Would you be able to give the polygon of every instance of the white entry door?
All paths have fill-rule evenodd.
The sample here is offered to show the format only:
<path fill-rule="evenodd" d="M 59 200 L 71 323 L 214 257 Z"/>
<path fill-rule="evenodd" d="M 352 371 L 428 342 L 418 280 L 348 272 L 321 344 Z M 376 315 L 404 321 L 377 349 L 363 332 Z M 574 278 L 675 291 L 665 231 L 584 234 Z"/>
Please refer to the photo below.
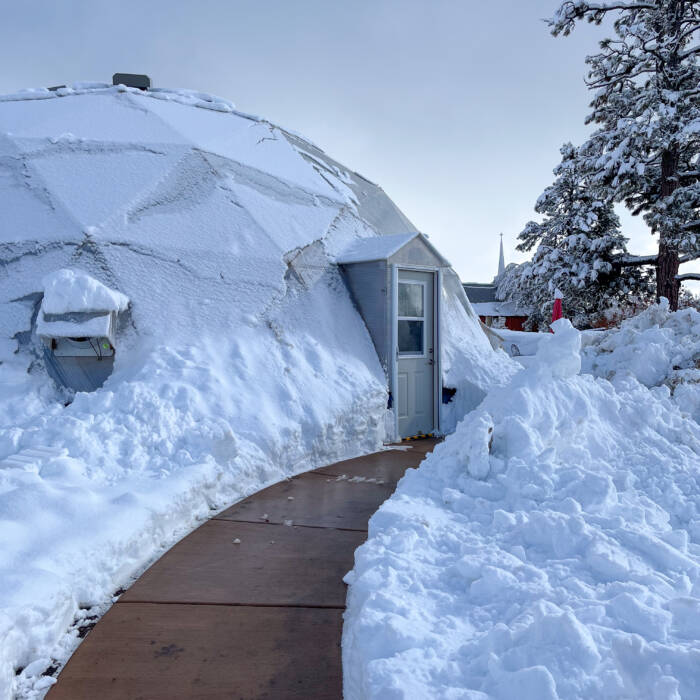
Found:
<path fill-rule="evenodd" d="M 434 406 L 435 387 L 434 372 L 435 353 L 434 342 L 434 273 L 399 269 L 398 274 L 397 323 L 397 394 L 398 426 L 400 438 L 432 432 L 435 427 Z"/>

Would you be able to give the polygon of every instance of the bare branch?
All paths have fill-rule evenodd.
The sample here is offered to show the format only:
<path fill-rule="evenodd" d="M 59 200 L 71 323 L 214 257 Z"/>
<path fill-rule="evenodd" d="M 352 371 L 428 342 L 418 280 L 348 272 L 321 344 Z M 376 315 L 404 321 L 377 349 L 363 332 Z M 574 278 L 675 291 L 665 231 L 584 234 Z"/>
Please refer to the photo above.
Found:
<path fill-rule="evenodd" d="M 650 3 L 628 2 L 622 2 L 620 3 L 603 3 L 599 4 L 591 3 L 584 6 L 581 10 L 576 11 L 580 13 L 579 16 L 589 12 L 607 12 L 615 10 L 655 9 L 656 9 L 656 5 Z"/>

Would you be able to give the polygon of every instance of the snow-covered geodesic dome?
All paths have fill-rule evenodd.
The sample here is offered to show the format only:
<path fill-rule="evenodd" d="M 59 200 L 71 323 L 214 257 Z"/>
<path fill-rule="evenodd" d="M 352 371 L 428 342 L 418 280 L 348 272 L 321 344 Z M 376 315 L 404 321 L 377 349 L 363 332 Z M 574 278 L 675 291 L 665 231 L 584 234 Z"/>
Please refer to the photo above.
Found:
<path fill-rule="evenodd" d="M 41 659 L 64 661 L 76 643 L 68 628 L 80 609 L 103 604 L 153 557 L 214 510 L 291 474 L 379 448 L 395 435 L 389 415 L 387 375 L 336 259 L 359 238 L 413 233 L 414 228 L 380 188 L 334 161 L 306 140 L 258 118 L 237 112 L 229 102 L 197 93 L 81 84 L 57 90 L 34 90 L 0 98 L 0 570 L 0 697 L 37 697 L 47 689 Z M 447 266 L 442 271 L 442 376 L 458 393 L 446 409 L 443 429 L 447 431 L 488 389 L 512 371 L 505 355 L 494 352 L 473 314 L 455 273 Z M 67 395 L 50 377 L 53 359 L 69 356 L 76 368 L 92 350 L 101 358 L 100 390 Z"/>
<path fill-rule="evenodd" d="M 79 267 L 134 299 L 132 323 L 137 330 L 166 333 L 172 340 L 186 317 L 189 332 L 203 320 L 224 329 L 284 293 L 287 267 L 309 244 L 318 244 L 313 260 L 318 265 L 353 236 L 411 231 L 413 226 L 377 186 L 336 164 L 310 143 L 256 117 L 237 112 L 231 103 L 194 92 L 158 90 L 147 91 L 103 85 L 76 85 L 69 89 L 30 91 L 1 98 L 0 109 L 0 201 L 4 218 L 0 232 L 0 255 L 6 268 L 0 283 L 1 303 L 39 292 L 43 275 L 62 267 Z M 207 308 L 192 309 L 193 297 L 200 298 Z M 5 319 L 22 314 L 4 311 Z"/>
<path fill-rule="evenodd" d="M 133 300 L 119 324 L 122 335 L 132 332 L 167 345 L 190 341 L 199 334 L 235 334 L 242 325 L 261 318 L 296 285 L 309 289 L 329 270 L 336 255 L 357 237 L 408 233 L 416 229 L 378 186 L 336 162 L 307 140 L 255 116 L 238 112 L 229 101 L 192 91 L 157 89 L 145 91 L 130 87 L 80 83 L 55 90 L 30 90 L 0 98 L 0 203 L 3 213 L 0 246 L 3 273 L 0 279 L 0 351 L 6 356 L 34 339 L 43 278 L 64 268 L 77 268 Z M 445 282 L 473 326 L 476 321 L 451 269 Z M 477 346 L 485 346 L 482 336 L 469 329 Z"/>

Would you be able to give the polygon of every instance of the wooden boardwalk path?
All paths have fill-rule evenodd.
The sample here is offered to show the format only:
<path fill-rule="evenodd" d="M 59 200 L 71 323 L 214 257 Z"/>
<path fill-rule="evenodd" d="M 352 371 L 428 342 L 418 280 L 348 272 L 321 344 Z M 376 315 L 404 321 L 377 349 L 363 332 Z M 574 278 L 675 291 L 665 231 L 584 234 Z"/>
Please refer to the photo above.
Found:
<path fill-rule="evenodd" d="M 126 591 L 92 630 L 68 662 L 47 697 L 51 700 L 126 700 L 233 699 L 308 700 L 342 698 L 341 635 L 346 588 L 341 579 L 352 567 L 354 550 L 366 539 L 368 519 L 391 493 L 407 468 L 416 467 L 436 440 L 410 442 L 410 449 L 389 450 L 319 468 L 274 485 L 240 502 L 203 524 L 168 551 Z"/>

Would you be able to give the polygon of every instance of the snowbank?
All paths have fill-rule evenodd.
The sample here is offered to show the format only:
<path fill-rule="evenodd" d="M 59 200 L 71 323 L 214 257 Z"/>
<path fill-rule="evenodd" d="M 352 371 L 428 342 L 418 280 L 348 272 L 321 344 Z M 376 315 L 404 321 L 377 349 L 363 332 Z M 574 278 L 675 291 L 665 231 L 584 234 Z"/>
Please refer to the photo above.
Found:
<path fill-rule="evenodd" d="M 519 368 L 502 350 L 493 351 L 487 336 L 481 329 L 459 279 L 455 273 L 447 270 L 443 277 L 443 288 L 440 325 L 442 344 L 441 362 L 444 386 L 457 390 L 450 402 L 442 406 L 441 423 L 443 432 L 447 434 L 453 432 L 458 422 L 469 411 L 480 403 L 490 388 L 505 384 Z"/>
<path fill-rule="evenodd" d="M 666 387 L 680 410 L 687 413 L 700 423 L 700 313 L 691 307 L 671 314 L 665 299 L 661 303 L 653 306 L 636 316 L 623 322 L 619 330 L 584 332 L 583 367 L 585 372 L 609 379 L 631 375 L 647 387 Z"/>
<path fill-rule="evenodd" d="M 103 389 L 91 394 L 79 393 L 68 407 L 29 391 L 29 398 L 16 396 L 12 406 L 28 402 L 24 415 L 4 415 L 0 432 L 0 516 L 0 697 L 40 697 L 53 680 L 40 676 L 50 664 L 65 661 L 79 639 L 75 625 L 88 610 L 101 611 L 117 590 L 200 521 L 263 486 L 320 464 L 380 448 L 384 435 L 385 381 L 368 335 L 340 287 L 332 294 L 324 285 L 286 300 L 266 319 L 243 326 L 228 338 L 209 337 L 187 347 L 134 347 L 128 355 L 118 355 L 119 365 Z M 349 330 L 361 341 L 347 345 Z"/>
<path fill-rule="evenodd" d="M 618 348 L 620 362 L 611 381 L 577 373 L 581 365 L 580 336 L 564 319 L 556 324 L 557 334 L 541 339 L 537 364 L 518 373 L 507 387 L 492 390 L 478 409 L 471 412 L 418 470 L 409 470 L 393 495 L 370 520 L 369 539 L 357 552 L 349 590 L 343 643 L 345 698 L 442 698 L 552 700 L 559 698 L 692 698 L 700 696 L 700 436 L 697 424 L 678 407 L 666 386 L 645 387 L 631 372 L 623 371 L 623 337 L 653 330 L 648 316 L 618 333 L 608 333 L 608 347 Z M 663 316 L 661 336 L 694 325 L 697 317 L 681 312 Z M 587 346 L 583 364 L 604 360 Z"/>

